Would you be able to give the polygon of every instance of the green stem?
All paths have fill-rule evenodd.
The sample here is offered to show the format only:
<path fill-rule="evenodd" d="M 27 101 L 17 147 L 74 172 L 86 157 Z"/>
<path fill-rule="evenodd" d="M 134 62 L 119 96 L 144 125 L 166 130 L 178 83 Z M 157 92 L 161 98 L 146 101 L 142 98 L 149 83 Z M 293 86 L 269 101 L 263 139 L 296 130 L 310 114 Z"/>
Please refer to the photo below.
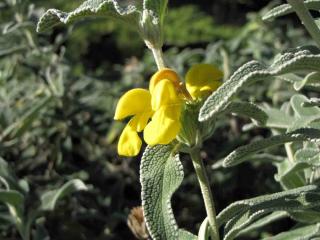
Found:
<path fill-rule="evenodd" d="M 212 233 L 213 240 L 218 240 L 220 239 L 219 234 L 219 230 L 218 225 L 216 219 L 216 214 L 213 197 L 208 178 L 206 172 L 205 167 L 201 158 L 199 149 L 195 149 L 190 153 L 199 183 L 205 206 L 206 211 L 211 229 Z"/>
<path fill-rule="evenodd" d="M 302 22 L 312 37 L 319 47 L 320 47 L 320 31 L 313 18 L 309 11 L 306 7 L 303 1 L 304 0 L 287 0 L 287 2 L 291 5 Z"/>
<path fill-rule="evenodd" d="M 294 162 L 294 155 L 291 145 L 293 143 L 285 143 L 285 148 L 289 161 L 289 162 L 293 164 Z"/>
<path fill-rule="evenodd" d="M 163 57 L 163 53 L 161 48 L 152 48 L 154 47 L 150 48 L 153 54 L 153 56 L 157 65 L 159 71 L 160 70 L 162 69 L 165 68 L 165 65 Z"/>

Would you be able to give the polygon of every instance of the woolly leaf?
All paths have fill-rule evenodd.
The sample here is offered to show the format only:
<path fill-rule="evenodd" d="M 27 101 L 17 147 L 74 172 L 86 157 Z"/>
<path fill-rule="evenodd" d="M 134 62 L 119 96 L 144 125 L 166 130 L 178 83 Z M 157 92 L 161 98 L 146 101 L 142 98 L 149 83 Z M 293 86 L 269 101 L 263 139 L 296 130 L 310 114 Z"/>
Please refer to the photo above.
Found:
<path fill-rule="evenodd" d="M 289 213 L 290 217 L 299 222 L 303 223 L 307 223 L 311 224 L 318 223 L 320 222 L 320 208 L 318 207 L 316 207 L 309 210 L 300 210 Z"/>
<path fill-rule="evenodd" d="M 274 8 L 268 12 L 263 16 L 263 20 L 272 20 L 278 17 L 290 14 L 290 13 L 294 13 L 294 10 L 291 5 L 287 4 L 283 4 Z M 305 6 L 310 10 L 315 10 L 319 11 L 320 9 L 320 0 L 309 0 L 305 1 Z"/>
<path fill-rule="evenodd" d="M 175 219 L 171 205 L 171 197 L 180 185 L 184 177 L 183 168 L 178 155 L 174 155 L 172 146 L 168 145 L 158 145 L 153 147 L 147 147 L 142 158 L 140 168 L 140 180 L 142 187 L 142 204 L 147 226 L 152 239 L 156 240 L 169 239 L 196 239 L 196 237 L 182 230 L 179 230 Z"/>
<path fill-rule="evenodd" d="M 249 145 L 242 146 L 230 153 L 224 160 L 223 164 L 225 167 L 229 167 L 234 166 L 243 162 L 247 160 L 247 157 L 253 154 L 263 150 L 267 148 L 275 146 L 289 142 L 300 142 L 305 141 L 320 142 L 320 130 L 316 129 L 307 128 L 305 129 L 299 129 L 295 131 L 286 134 L 274 136 L 248 144 Z"/>
<path fill-rule="evenodd" d="M 230 205 L 220 213 L 217 217 L 218 224 L 221 225 L 226 223 L 224 230 L 224 240 L 234 239 L 242 230 L 249 226 L 254 222 L 272 212 L 280 211 L 284 211 L 288 212 L 306 209 L 310 209 L 320 205 L 320 189 L 315 184 L 303 187 L 268 195 L 261 196 L 254 198 L 235 202 Z"/>
<path fill-rule="evenodd" d="M 24 202 L 24 196 L 20 193 L 18 191 L 12 190 L 0 190 L 0 203 L 2 203 L 6 204 L 9 210 L 10 214 L 13 218 L 16 224 L 19 225 L 22 223 L 23 214 Z"/>
<path fill-rule="evenodd" d="M 303 105 L 305 107 L 313 107 L 315 106 L 320 107 L 320 99 L 318 98 L 312 98 L 307 101 L 309 102 L 304 102 Z M 320 80 L 320 76 L 319 74 L 319 78 Z"/>
<path fill-rule="evenodd" d="M 230 112 L 237 115 L 251 118 L 252 119 L 258 123 L 258 125 L 265 125 L 266 122 L 268 118 L 268 115 L 260 108 L 256 105 L 252 103 L 242 102 L 233 102 L 229 104 L 224 111 L 226 112 Z"/>
<path fill-rule="evenodd" d="M 76 179 L 72 180 L 71 180 L 63 185 L 63 186 L 56 190 L 50 191 L 43 194 L 41 198 L 41 209 L 47 211 L 54 210 L 55 207 L 57 203 L 57 201 L 73 193 L 78 191 L 87 190 L 87 188 L 84 183 L 80 180 Z"/>
<path fill-rule="evenodd" d="M 268 108 L 263 108 L 263 110 L 267 115 L 268 116 L 267 119 L 266 126 L 270 128 L 285 129 L 289 128 L 291 126 L 295 119 L 294 117 L 289 115 L 284 109 L 278 109 L 270 107 L 266 107 Z"/>
<path fill-rule="evenodd" d="M 313 225 L 302 227 L 284 232 L 272 237 L 268 237 L 267 239 L 264 240 L 293 240 L 312 239 L 318 239 L 320 236 L 320 224 L 316 224 L 314 225 Z"/>
<path fill-rule="evenodd" d="M 320 119 L 320 108 L 316 107 L 305 107 L 304 104 L 310 101 L 304 96 L 302 95 L 295 95 L 291 98 L 290 102 L 291 106 L 294 111 L 295 119 L 292 123 L 290 127 L 289 126 L 288 131 L 292 131 L 303 127 L 310 126 L 310 124 Z"/>
<path fill-rule="evenodd" d="M 160 20 L 158 21 L 163 22 L 164 17 L 168 2 L 168 0 L 144 0 L 144 9 L 152 10 L 156 16 Z"/>
<path fill-rule="evenodd" d="M 278 173 L 274 176 L 276 181 L 280 182 L 283 188 L 286 189 L 291 189 L 303 186 L 306 184 L 305 178 L 298 174 L 302 171 L 310 167 L 310 165 L 304 162 L 290 163 L 292 162 L 287 161 L 283 161 L 283 162 L 276 164 L 278 171 Z"/>
<path fill-rule="evenodd" d="M 269 68 L 258 62 L 254 61 L 248 63 L 239 68 L 231 77 L 206 100 L 199 113 L 199 120 L 203 121 L 207 120 L 223 110 L 236 94 L 247 87 L 248 85 L 261 80 L 271 80 L 278 76 L 289 73 L 294 72 L 320 71 L 320 55 L 318 51 L 310 48 L 308 49 L 297 48 L 299 49 L 289 51 L 278 56 L 274 62 Z M 312 51 L 317 52 L 315 55 Z"/>
<path fill-rule="evenodd" d="M 245 234 L 253 231 L 263 227 L 276 221 L 283 218 L 288 217 L 288 213 L 287 213 L 284 211 L 276 211 L 278 212 L 274 212 L 264 217 L 253 223 L 244 229 L 239 232 L 239 235 L 245 235 Z"/>
<path fill-rule="evenodd" d="M 209 219 L 207 218 L 205 218 L 205 219 L 202 223 L 199 230 L 198 236 L 198 240 L 208 240 L 213 238 L 212 234 L 211 236 L 212 231 L 210 231 Z"/>
<path fill-rule="evenodd" d="M 117 0 L 87 0 L 77 8 L 75 10 L 68 13 L 61 11 L 57 9 L 48 9 L 40 19 L 37 26 L 37 31 L 42 32 L 48 30 L 61 23 L 65 24 L 69 24 L 74 22 L 78 20 L 81 20 L 87 17 L 105 17 L 117 20 L 120 20 L 129 23 L 133 26 L 138 26 L 139 19 L 139 15 L 137 7 L 133 5 L 121 6 Z"/>

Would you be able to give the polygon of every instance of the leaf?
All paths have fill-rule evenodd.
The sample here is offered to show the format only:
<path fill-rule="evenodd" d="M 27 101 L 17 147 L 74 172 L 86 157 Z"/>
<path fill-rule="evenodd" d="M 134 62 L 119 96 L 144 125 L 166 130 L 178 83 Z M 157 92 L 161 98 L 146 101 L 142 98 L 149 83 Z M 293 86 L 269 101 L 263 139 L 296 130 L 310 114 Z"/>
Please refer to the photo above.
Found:
<path fill-rule="evenodd" d="M 287 213 L 284 211 L 276 211 L 278 212 L 274 212 L 260 219 L 247 227 L 239 232 L 239 236 L 242 235 L 244 235 L 248 233 L 263 227 L 276 221 L 283 218 L 288 217 L 288 213 Z"/>
<path fill-rule="evenodd" d="M 169 239 L 185 239 L 186 234 L 179 230 L 175 219 L 171 205 L 171 197 L 180 185 L 184 176 L 183 167 L 179 159 L 179 155 L 174 155 L 172 146 L 168 145 L 158 145 L 153 147 L 147 147 L 142 158 L 140 168 L 140 180 L 142 187 L 142 204 L 147 226 L 152 239 L 156 240 Z M 192 239 L 197 239 L 194 235 Z"/>
<path fill-rule="evenodd" d="M 313 107 L 315 106 L 320 107 L 320 99 L 318 98 L 311 98 L 307 100 L 309 101 L 302 104 L 304 105 L 302 106 L 307 107 Z"/>
<path fill-rule="evenodd" d="M 286 134 L 274 136 L 248 144 L 249 145 L 242 146 L 232 152 L 225 158 L 223 163 L 224 167 L 229 167 L 237 165 L 247 160 L 249 156 L 253 154 L 263 150 L 267 148 L 283 144 L 289 142 L 299 142 L 306 141 L 319 142 L 320 136 L 320 130 L 308 128 L 300 129 Z"/>
<path fill-rule="evenodd" d="M 22 194 L 17 191 L 13 190 L 0 190 L 0 202 L 5 203 L 8 207 L 9 211 L 11 215 L 14 219 L 17 225 L 20 225 L 22 222 L 23 215 L 24 197 Z"/>
<path fill-rule="evenodd" d="M 299 187 L 306 185 L 306 181 L 304 177 L 300 175 L 301 171 L 310 167 L 310 165 L 304 162 L 298 162 L 292 163 L 288 161 L 283 161 L 283 162 L 276 164 L 278 171 L 278 173 L 274 176 L 276 181 L 280 182 L 282 187 L 285 189 L 291 189 Z"/>
<path fill-rule="evenodd" d="M 301 90 L 306 86 L 319 86 L 320 73 L 318 72 L 313 72 L 307 75 L 300 81 L 296 81 L 293 86 L 296 91 L 300 91 Z M 315 81 L 319 82 L 317 84 L 317 85 L 314 84 Z"/>
<path fill-rule="evenodd" d="M 320 236 L 320 224 L 316 224 L 314 225 L 313 225 L 302 227 L 285 232 L 284 232 L 272 237 L 268 237 L 267 239 L 264 240 L 299 240 L 318 239 Z"/>
<path fill-rule="evenodd" d="M 124 7 L 119 5 L 119 1 L 115 0 L 87 0 L 77 8 L 73 11 L 68 13 L 55 9 L 48 9 L 40 19 L 37 26 L 37 31 L 40 32 L 46 31 L 61 23 L 65 24 L 69 24 L 78 20 L 88 17 L 105 17 L 126 22 L 130 24 L 134 27 L 135 25 L 138 26 L 139 16 L 138 9 L 133 5 L 129 5 Z"/>
<path fill-rule="evenodd" d="M 216 217 L 219 225 L 226 223 L 224 230 L 225 233 L 224 240 L 233 239 L 244 229 L 260 218 L 265 216 L 271 212 L 282 211 L 290 212 L 305 209 L 310 209 L 317 206 L 320 206 L 320 191 L 319 186 L 313 185 L 303 187 L 277 193 L 261 196 L 255 198 L 234 202 L 226 208 Z"/>
<path fill-rule="evenodd" d="M 294 121 L 295 119 L 294 117 L 289 115 L 284 109 L 278 109 L 270 107 L 266 107 L 268 108 L 263 108 L 263 110 L 267 115 L 267 121 L 265 125 L 270 128 L 286 129 L 290 127 Z"/>
<path fill-rule="evenodd" d="M 294 13 L 294 10 L 291 5 L 287 4 L 283 4 L 274 8 L 268 12 L 263 16 L 263 20 L 272 20 L 278 17 L 290 14 L 290 13 Z M 318 0 L 306 0 L 308 1 L 304 1 L 306 8 L 308 8 L 310 10 L 314 10 L 319 11 L 320 9 L 320 1 Z"/>
<path fill-rule="evenodd" d="M 56 190 L 54 190 L 44 193 L 41 197 L 41 209 L 45 211 L 53 211 L 57 203 L 57 201 L 73 193 L 78 191 L 87 190 L 87 188 L 84 183 L 80 180 L 76 179 L 72 180 L 71 180 L 63 185 L 63 186 Z"/>
<path fill-rule="evenodd" d="M 163 23 L 165 12 L 167 8 L 168 0 L 144 0 L 144 9 L 152 10 L 161 23 Z"/>
<path fill-rule="evenodd" d="M 248 85 L 258 81 L 267 80 L 271 80 L 278 76 L 288 73 L 306 71 L 320 71 L 320 54 L 313 54 L 310 50 L 300 48 L 292 50 L 282 54 L 276 58 L 273 64 L 269 68 L 255 61 L 252 61 L 242 66 L 220 87 L 206 100 L 199 113 L 199 120 L 204 121 L 213 117 L 225 108 L 226 106 L 236 94 L 247 87 Z"/>
<path fill-rule="evenodd" d="M 20 184 L 19 186 L 18 180 L 15 175 L 12 169 L 6 161 L 0 157 L 0 183 L 4 184 L 8 191 L 9 190 L 19 190 L 17 191 L 22 192 L 26 191 L 24 189 L 26 188 L 22 188 Z"/>
<path fill-rule="evenodd" d="M 316 208 L 308 210 L 300 210 L 292 212 L 289 213 L 290 217 L 294 219 L 296 221 L 303 223 L 307 223 L 311 224 L 318 223 L 320 222 L 320 208 L 318 207 L 316 207 Z"/>
<path fill-rule="evenodd" d="M 300 149 L 297 151 L 296 152 L 294 156 L 295 160 L 295 161 L 300 162 L 307 163 L 309 166 L 320 167 L 320 153 L 318 149 L 314 148 L 303 148 L 305 149 Z"/>
<path fill-rule="evenodd" d="M 304 107 L 304 104 L 309 101 L 305 96 L 301 95 L 295 95 L 291 98 L 290 102 L 291 106 L 294 111 L 295 118 L 296 118 L 288 129 L 288 131 L 292 131 L 303 127 L 309 127 L 311 123 L 315 122 L 315 121 L 320 119 L 320 108 L 316 107 Z"/>
<path fill-rule="evenodd" d="M 212 231 L 210 231 L 209 219 L 207 218 L 205 218 L 205 219 L 202 223 L 199 230 L 198 236 L 198 240 L 209 240 L 211 238 L 212 240 L 212 234 L 211 236 Z"/>
<path fill-rule="evenodd" d="M 14 135 L 11 137 L 18 137 L 22 135 L 30 126 L 37 118 L 39 115 L 40 111 L 50 103 L 53 99 L 51 96 L 47 96 L 42 99 L 36 102 L 37 103 L 15 122 L 9 126 L 4 130 L 0 136 L 0 141 L 2 140 L 6 137 L 11 134 Z"/>
<path fill-rule="evenodd" d="M 266 122 L 268 118 L 268 115 L 260 108 L 256 105 L 252 103 L 242 102 L 231 102 L 226 108 L 224 111 L 225 112 L 230 112 L 240 116 L 248 117 L 252 119 L 258 123 L 258 125 L 265 125 Z"/>
<path fill-rule="evenodd" d="M 320 108 L 316 107 L 306 107 L 305 108 L 304 103 L 309 102 L 309 99 L 302 95 L 295 95 L 291 98 L 290 102 L 293 109 L 295 113 L 298 117 L 313 117 L 316 115 L 320 116 Z"/>

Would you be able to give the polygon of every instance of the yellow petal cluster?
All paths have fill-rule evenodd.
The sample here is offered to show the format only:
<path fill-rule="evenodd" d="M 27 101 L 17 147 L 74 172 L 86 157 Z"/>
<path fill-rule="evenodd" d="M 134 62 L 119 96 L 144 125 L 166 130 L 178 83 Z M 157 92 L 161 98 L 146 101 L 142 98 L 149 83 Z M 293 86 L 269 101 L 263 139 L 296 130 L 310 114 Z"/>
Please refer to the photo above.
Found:
<path fill-rule="evenodd" d="M 223 73 L 219 69 L 212 65 L 208 64 L 197 64 L 193 66 L 192 66 L 186 75 L 186 87 L 188 91 L 193 98 L 194 99 L 206 97 L 212 92 L 216 90 L 222 83 L 221 81 L 223 77 Z"/>
<path fill-rule="evenodd" d="M 179 133 L 181 126 L 180 119 L 183 102 L 191 96 L 195 99 L 204 97 L 211 92 L 217 89 L 221 85 L 220 81 L 223 73 L 213 66 L 206 64 L 197 64 L 190 69 L 186 76 L 186 85 L 188 92 L 186 91 L 184 86 L 180 81 L 177 73 L 170 69 L 164 69 L 160 70 L 153 75 L 150 81 L 149 90 L 139 88 L 130 90 L 121 97 L 117 105 L 114 120 L 121 120 L 128 117 L 132 117 L 121 134 L 118 144 L 118 154 L 124 156 L 135 156 L 139 154 L 142 144 L 141 140 L 138 133 L 143 131 L 143 136 L 146 143 L 152 146 L 158 144 L 168 144 L 175 139 Z"/>
<path fill-rule="evenodd" d="M 121 120 L 130 116 L 131 118 L 129 122 L 124 129 L 120 137 L 118 144 L 118 153 L 123 156 L 136 156 L 140 151 L 142 143 L 138 133 L 144 131 L 144 140 L 148 145 L 167 144 L 174 140 L 180 129 L 180 118 L 182 103 L 177 91 L 180 82 L 177 74 L 172 69 L 163 69 L 154 74 L 150 82 L 149 91 L 144 89 L 134 89 L 127 92 L 121 97 L 117 105 L 114 120 Z"/>

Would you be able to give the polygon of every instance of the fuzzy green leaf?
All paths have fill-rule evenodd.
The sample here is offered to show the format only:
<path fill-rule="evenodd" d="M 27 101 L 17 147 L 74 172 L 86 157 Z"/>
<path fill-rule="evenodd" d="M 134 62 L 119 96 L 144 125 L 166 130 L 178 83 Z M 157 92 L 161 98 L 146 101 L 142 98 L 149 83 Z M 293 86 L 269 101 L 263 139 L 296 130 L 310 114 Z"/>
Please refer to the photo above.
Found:
<path fill-rule="evenodd" d="M 268 115 L 260 108 L 256 105 L 252 103 L 242 102 L 231 102 L 226 108 L 224 111 L 225 112 L 229 112 L 237 115 L 246 117 L 250 118 L 254 121 L 257 122 L 258 125 L 265 125 L 266 122 L 268 118 Z"/>
<path fill-rule="evenodd" d="M 290 13 L 294 13 L 294 10 L 291 5 L 287 4 L 283 4 L 274 8 L 268 12 L 263 16 L 263 20 L 272 20 L 278 17 L 290 14 Z M 310 10 L 314 10 L 319 11 L 320 9 L 320 0 L 309 0 L 305 1 L 305 6 Z"/>
<path fill-rule="evenodd" d="M 142 158 L 140 168 L 140 180 L 142 187 L 142 204 L 147 226 L 152 239 L 156 240 L 169 239 L 196 239 L 196 237 L 182 230 L 179 230 L 175 219 L 171 205 L 171 197 L 180 185 L 184 177 L 183 168 L 178 155 L 174 155 L 172 146 L 168 145 L 159 145 L 152 147 L 147 147 Z"/>
<path fill-rule="evenodd" d="M 71 180 L 63 185 L 63 186 L 56 190 L 54 190 L 44 193 L 41 198 L 41 209 L 45 211 L 49 211 L 54 210 L 55 207 L 57 203 L 57 201 L 77 191 L 80 191 L 87 190 L 87 188 L 84 183 L 80 180 L 76 179 L 72 180 Z"/>
<path fill-rule="evenodd" d="M 0 203 L 2 203 L 6 204 L 9 210 L 10 214 L 13 218 L 16 224 L 19 225 L 21 224 L 23 216 L 24 200 L 24 196 L 20 193 L 18 191 L 12 190 L 0 190 Z"/>
<path fill-rule="evenodd" d="M 253 154 L 263 150 L 267 148 L 275 146 L 289 142 L 300 142 L 305 141 L 320 142 L 320 130 L 316 129 L 307 128 L 305 129 L 299 129 L 295 131 L 286 134 L 274 136 L 248 144 L 249 145 L 242 146 L 232 152 L 225 158 L 223 163 L 224 167 L 229 167 L 234 166 L 243 162 L 247 160 L 247 157 Z"/>
<path fill-rule="evenodd" d="M 284 211 L 276 211 L 278 212 L 274 212 L 264 217 L 253 223 L 247 227 L 240 231 L 239 235 L 244 235 L 248 233 L 263 227 L 272 223 L 280 219 L 288 217 L 288 213 L 287 213 Z"/>
<path fill-rule="evenodd" d="M 212 231 L 210 231 L 209 219 L 207 218 L 205 218 L 205 219 L 202 223 L 199 230 L 198 236 L 198 240 L 207 240 L 212 239 Z"/>
<path fill-rule="evenodd" d="M 290 230 L 286 232 L 281 233 L 275 236 L 266 238 L 265 240 L 300 240 L 319 239 L 320 237 L 320 224 L 317 224 L 313 225 L 302 227 L 296 229 Z"/>
<path fill-rule="evenodd" d="M 46 96 L 41 99 L 35 103 L 36 104 L 24 114 L 15 122 L 7 127 L 0 135 L 0 141 L 1 141 L 7 137 L 8 135 L 12 135 L 11 138 L 20 137 L 27 130 L 34 121 L 36 121 L 42 109 L 46 107 L 53 99 L 54 98 L 50 96 Z"/>
<path fill-rule="evenodd" d="M 286 129 L 290 127 L 294 121 L 295 119 L 294 117 L 289 115 L 285 109 L 278 109 L 270 107 L 265 107 L 267 108 L 263 108 L 263 110 L 267 115 L 268 116 L 266 124 L 267 127 L 271 128 Z"/>
<path fill-rule="evenodd" d="M 248 85 L 261 80 L 271 80 L 278 76 L 289 73 L 296 72 L 316 71 L 320 71 L 320 53 L 311 48 L 307 49 L 298 48 L 298 49 L 284 53 L 277 57 L 273 64 L 269 68 L 255 61 L 249 62 L 241 67 L 232 75 L 230 79 L 226 82 L 206 100 L 200 111 L 199 118 L 200 121 L 205 121 L 213 117 L 225 108 L 226 106 L 236 94 L 247 87 Z M 315 55 L 312 51 L 317 52 Z"/>
<path fill-rule="evenodd" d="M 291 125 L 288 129 L 288 131 L 292 131 L 303 127 L 309 127 L 311 123 L 315 122 L 320 120 L 320 108 L 316 107 L 305 107 L 304 104 L 310 101 L 304 96 L 302 95 L 295 95 L 291 98 L 290 103 L 292 108 L 294 112 L 295 119 L 291 124 Z"/>
<path fill-rule="evenodd" d="M 166 9 L 167 9 L 168 0 L 144 0 L 144 9 L 152 10 L 156 16 L 160 20 L 158 21 L 163 22 L 164 17 Z"/>
<path fill-rule="evenodd" d="M 278 171 L 278 173 L 274 176 L 276 181 L 280 182 L 280 183 L 284 189 L 291 189 L 303 186 L 306 184 L 305 178 L 298 174 L 302 171 L 307 168 L 310 167 L 308 163 L 302 162 L 298 162 L 293 164 L 288 161 L 284 161 L 276 164 Z"/>
<path fill-rule="evenodd" d="M 73 11 L 68 13 L 55 9 L 49 9 L 40 19 L 37 26 L 37 31 L 42 32 L 48 30 L 61 23 L 65 24 L 69 24 L 74 22 L 77 20 L 81 20 L 87 17 L 105 17 L 126 22 L 130 23 L 133 27 L 134 25 L 138 26 L 139 14 L 136 6 L 132 5 L 125 6 L 121 6 L 117 0 L 87 0 L 77 8 Z"/>
<path fill-rule="evenodd" d="M 217 216 L 217 220 L 220 225 L 226 223 L 224 230 L 225 233 L 224 240 L 229 240 L 233 239 L 244 229 L 249 226 L 254 222 L 272 212 L 279 211 L 284 211 L 288 212 L 312 208 L 320 205 L 320 188 L 314 185 L 313 185 L 303 187 L 281 192 L 240 201 L 234 203 L 230 205 Z"/>
<path fill-rule="evenodd" d="M 303 223 L 307 223 L 311 224 L 318 223 L 320 222 L 320 208 L 318 207 L 316 207 L 311 209 L 305 210 L 300 210 L 289 213 L 290 217 L 296 221 L 299 222 Z"/>

